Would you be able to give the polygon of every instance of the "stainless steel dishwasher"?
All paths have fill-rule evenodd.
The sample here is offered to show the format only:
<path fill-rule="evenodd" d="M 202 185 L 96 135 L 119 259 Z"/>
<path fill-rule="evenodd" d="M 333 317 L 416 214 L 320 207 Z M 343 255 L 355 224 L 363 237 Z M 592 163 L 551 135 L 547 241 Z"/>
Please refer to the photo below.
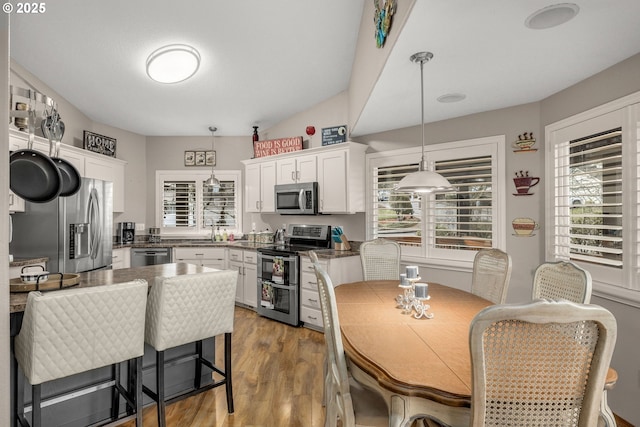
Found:
<path fill-rule="evenodd" d="M 163 264 L 172 262 L 172 248 L 131 248 L 131 267 L 137 267 L 151 265 Z"/>

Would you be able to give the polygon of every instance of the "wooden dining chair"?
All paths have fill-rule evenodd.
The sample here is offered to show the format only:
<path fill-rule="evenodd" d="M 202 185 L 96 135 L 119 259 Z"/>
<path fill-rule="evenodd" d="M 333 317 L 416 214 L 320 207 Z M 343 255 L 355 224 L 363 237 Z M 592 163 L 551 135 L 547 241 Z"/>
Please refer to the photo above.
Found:
<path fill-rule="evenodd" d="M 512 267 L 511 257 L 505 252 L 496 248 L 479 250 L 474 258 L 472 280 L 471 292 L 496 304 L 504 304 L 506 300 Z"/>
<path fill-rule="evenodd" d="M 380 238 L 368 241 L 362 243 L 359 248 L 363 272 L 363 276 L 364 280 L 395 280 L 399 278 L 401 253 L 400 245 L 396 242 L 388 239 Z"/>
<path fill-rule="evenodd" d="M 339 417 L 343 427 L 366 426 L 389 426 L 389 418 L 387 405 L 383 397 L 374 391 L 366 388 L 348 375 L 346 358 L 343 347 L 338 317 L 334 288 L 329 276 L 317 261 L 317 255 L 311 250 L 309 256 L 312 261 L 317 279 L 321 310 L 324 322 L 324 328 L 327 362 L 325 376 L 325 427 L 335 427 Z"/>
<path fill-rule="evenodd" d="M 616 339 L 617 329 L 615 317 L 603 307 L 561 301 L 539 300 L 524 304 L 493 305 L 476 314 L 470 328 L 470 347 L 472 366 L 472 426 L 494 426 L 515 425 L 519 426 L 550 425 L 585 427 L 597 425 L 602 392 Z"/>
<path fill-rule="evenodd" d="M 589 304 L 592 291 L 592 279 L 590 273 L 573 263 L 565 261 L 543 263 L 537 267 L 534 275 L 532 299 L 562 299 L 578 303 Z"/>
<path fill-rule="evenodd" d="M 592 291 L 592 278 L 588 271 L 571 262 L 561 261 L 544 263 L 537 267 L 534 277 L 532 299 L 560 299 L 578 303 L 589 304 Z M 610 367 L 603 393 L 600 410 L 601 418 L 598 425 L 602 427 L 615 427 L 616 423 L 613 413 L 608 404 L 608 390 L 612 389 L 617 381 L 617 372 Z"/>

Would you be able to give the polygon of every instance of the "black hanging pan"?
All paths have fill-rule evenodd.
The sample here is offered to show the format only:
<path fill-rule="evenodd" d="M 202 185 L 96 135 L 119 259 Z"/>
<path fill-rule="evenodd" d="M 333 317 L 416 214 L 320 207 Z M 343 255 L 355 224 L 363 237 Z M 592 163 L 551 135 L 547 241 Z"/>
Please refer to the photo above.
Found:
<path fill-rule="evenodd" d="M 10 156 L 10 189 L 20 197 L 30 202 L 41 203 L 49 202 L 59 196 L 62 189 L 62 178 L 59 169 L 51 158 L 39 152 L 32 149 L 33 147 L 36 113 L 34 109 L 30 109 L 28 113 L 28 123 L 29 135 L 28 148 L 14 151 Z"/>
<path fill-rule="evenodd" d="M 58 114 L 54 109 L 52 115 L 43 120 L 41 124 L 43 134 L 48 138 L 50 145 L 50 155 L 51 159 L 55 164 L 59 170 L 62 180 L 62 188 L 60 194 L 61 197 L 67 197 L 75 194 L 79 191 L 81 184 L 81 178 L 77 169 L 68 161 L 59 157 L 59 150 L 62 137 L 64 133 L 64 122 L 61 121 Z M 54 142 L 55 144 L 55 157 L 53 152 Z"/>

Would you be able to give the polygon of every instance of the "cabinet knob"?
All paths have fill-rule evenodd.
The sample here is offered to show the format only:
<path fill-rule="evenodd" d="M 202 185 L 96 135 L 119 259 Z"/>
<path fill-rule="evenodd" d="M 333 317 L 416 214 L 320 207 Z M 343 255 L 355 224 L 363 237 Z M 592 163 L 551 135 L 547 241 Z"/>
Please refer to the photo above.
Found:
<path fill-rule="evenodd" d="M 292 181 L 296 181 L 296 173 L 298 172 L 294 171 L 291 171 L 291 179 Z"/>

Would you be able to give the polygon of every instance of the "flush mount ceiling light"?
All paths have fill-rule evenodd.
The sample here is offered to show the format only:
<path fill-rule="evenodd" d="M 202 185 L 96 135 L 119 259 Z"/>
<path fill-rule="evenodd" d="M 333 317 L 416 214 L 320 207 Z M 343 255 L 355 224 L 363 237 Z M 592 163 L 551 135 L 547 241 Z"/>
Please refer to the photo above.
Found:
<path fill-rule="evenodd" d="M 186 80 L 194 75 L 198 70 L 200 63 L 200 55 L 197 50 L 190 46 L 179 44 L 175 44 L 162 47 L 153 52 L 148 58 L 146 64 L 146 70 L 149 77 L 155 81 L 162 83 L 177 83 Z"/>
<path fill-rule="evenodd" d="M 420 63 L 421 89 L 421 102 L 422 156 L 418 172 L 416 172 L 406 175 L 398 184 L 395 189 L 396 192 L 413 193 L 436 193 L 454 191 L 454 189 L 446 178 L 436 172 L 427 170 L 427 166 L 424 154 L 425 137 L 424 122 L 424 99 L 423 64 L 433 58 L 432 52 L 419 52 L 410 57 L 411 62 Z"/>
<path fill-rule="evenodd" d="M 579 6 L 572 3 L 561 3 L 543 8 L 535 12 L 525 19 L 525 26 L 531 29 L 546 29 L 561 25 L 575 17 L 579 11 Z"/>
<path fill-rule="evenodd" d="M 441 103 L 452 103 L 459 102 L 465 99 L 466 95 L 459 93 L 449 93 L 451 94 L 446 94 L 441 96 L 437 98 L 437 101 Z"/>

